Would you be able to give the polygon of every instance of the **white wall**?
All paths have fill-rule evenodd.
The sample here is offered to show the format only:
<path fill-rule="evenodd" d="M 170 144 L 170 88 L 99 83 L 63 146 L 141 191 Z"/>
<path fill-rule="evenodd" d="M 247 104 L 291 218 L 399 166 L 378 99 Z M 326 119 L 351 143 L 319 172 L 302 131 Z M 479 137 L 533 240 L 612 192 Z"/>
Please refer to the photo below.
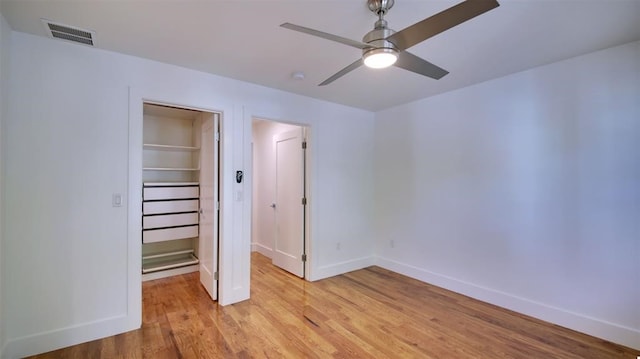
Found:
<path fill-rule="evenodd" d="M 379 263 L 385 267 L 486 301 L 603 338 L 640 349 L 640 43 L 636 42 L 552 64 L 376 113 L 376 241 Z"/>
<path fill-rule="evenodd" d="M 2 14 L 0 14 L 0 203 L 2 203 L 4 190 L 2 178 L 4 173 L 3 162 L 3 153 L 2 148 L 4 147 L 3 130 L 3 124 L 6 118 L 7 106 L 6 100 L 9 72 L 10 35 L 11 31 Z M 1 358 L 5 342 L 6 321 L 4 319 L 4 314 L 3 285 L 4 281 L 3 276 L 7 274 L 4 268 L 5 262 L 3 258 L 4 254 L 3 249 L 3 232 L 4 228 L 2 224 L 2 206 L 0 206 L 0 356 Z"/>
<path fill-rule="evenodd" d="M 275 169 L 276 163 L 275 152 L 275 148 L 273 139 L 274 135 L 301 128 L 298 126 L 266 120 L 254 120 L 252 128 L 253 130 L 253 181 L 254 179 L 253 207 L 252 211 L 254 224 L 252 230 L 252 250 L 257 251 L 272 259 L 272 253 L 275 237 L 275 222 L 274 212 L 270 205 L 275 202 Z"/>
<path fill-rule="evenodd" d="M 128 271 L 137 271 L 131 260 L 139 245 L 135 222 L 139 216 L 135 184 L 129 185 L 130 178 L 135 178 L 135 163 L 141 160 L 141 150 L 128 152 L 130 137 L 135 139 L 141 126 L 143 98 L 223 110 L 224 180 L 232 184 L 232 174 L 237 168 L 249 171 L 251 118 L 256 117 L 295 121 L 312 127 L 314 150 L 311 155 L 315 170 L 312 176 L 312 204 L 314 249 L 311 261 L 312 280 L 372 263 L 373 249 L 365 243 L 372 233 L 368 226 L 372 204 L 373 183 L 362 181 L 373 175 L 373 117 L 372 113 L 151 61 L 14 32 L 11 43 L 11 72 L 8 116 L 3 127 L 5 143 L 3 156 L 5 196 L 3 203 L 5 269 L 12 273 L 3 284 L 7 345 L 5 355 L 12 358 L 70 345 L 135 327 L 140 320 L 134 299 L 139 296 L 139 283 L 128 280 Z M 224 232 L 221 284 L 239 289 L 236 300 L 249 293 L 250 211 L 251 183 L 227 186 L 223 200 Z M 111 195 L 116 192 L 129 194 L 130 203 L 120 208 L 111 207 Z M 338 252 L 330 244 L 335 240 L 343 240 L 342 250 Z M 245 192 L 244 201 L 231 200 L 238 191 Z"/>
<path fill-rule="evenodd" d="M 130 300 L 139 284 L 127 280 L 131 249 L 133 205 L 111 208 L 111 193 L 130 193 L 130 165 L 142 152 L 128 151 L 132 123 L 142 116 L 140 99 L 147 98 L 224 110 L 225 177 L 230 183 L 235 169 L 249 171 L 251 119 L 257 116 L 311 126 L 311 259 L 310 279 L 318 279 L 372 264 L 374 234 L 380 265 L 488 301 L 605 338 L 640 348 L 640 315 L 635 304 L 640 296 L 639 204 L 640 198 L 638 81 L 640 44 L 636 43 L 565 61 L 378 113 L 375 117 L 367 112 L 160 63 L 18 33 L 11 34 L 9 71 L 0 55 L 0 76 L 10 72 L 7 115 L 2 122 L 2 279 L 0 296 L 7 358 L 24 356 L 122 331 L 138 322 Z M 233 214 L 225 243 L 231 242 L 222 273 L 225 283 L 241 288 L 237 298 L 248 293 L 249 222 L 252 182 L 229 186 L 223 214 Z M 231 201 L 237 191 L 244 192 L 245 202 Z M 7 53 L 4 28 L 1 52 Z"/>

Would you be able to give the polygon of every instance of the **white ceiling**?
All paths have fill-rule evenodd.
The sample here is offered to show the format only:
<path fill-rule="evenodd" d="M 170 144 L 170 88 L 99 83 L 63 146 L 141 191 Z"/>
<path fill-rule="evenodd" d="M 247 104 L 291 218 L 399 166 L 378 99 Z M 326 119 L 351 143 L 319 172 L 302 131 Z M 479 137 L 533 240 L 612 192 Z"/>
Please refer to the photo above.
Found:
<path fill-rule="evenodd" d="M 316 85 L 360 57 L 360 50 L 281 28 L 280 23 L 289 22 L 358 40 L 371 29 L 376 18 L 368 9 L 365 0 L 320 1 L 316 0 L 245 0 L 227 1 L 205 0 L 160 1 L 144 0 L 86 0 L 62 1 L 0 0 L 0 11 L 13 30 L 47 37 L 41 18 L 95 31 L 97 42 L 96 47 L 173 64 L 347 105 L 375 111 L 571 57 L 640 39 L 640 0 L 499 0 L 502 6 L 412 47 L 409 51 L 450 71 L 442 80 L 434 80 L 397 68 L 374 70 L 361 67 L 323 88 Z M 461 1 L 444 0 L 397 0 L 386 18 L 390 27 L 398 31 Z M 302 71 L 307 75 L 303 81 L 292 79 L 294 71 Z"/>

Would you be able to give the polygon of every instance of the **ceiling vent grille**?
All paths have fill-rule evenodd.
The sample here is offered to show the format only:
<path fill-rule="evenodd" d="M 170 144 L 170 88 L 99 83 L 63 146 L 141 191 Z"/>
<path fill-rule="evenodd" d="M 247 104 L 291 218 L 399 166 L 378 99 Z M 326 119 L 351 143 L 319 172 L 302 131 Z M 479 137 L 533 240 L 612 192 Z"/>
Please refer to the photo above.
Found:
<path fill-rule="evenodd" d="M 91 46 L 95 46 L 95 32 L 78 28 L 71 26 L 53 22 L 45 19 L 42 19 L 47 31 L 51 37 L 66 40 Z"/>

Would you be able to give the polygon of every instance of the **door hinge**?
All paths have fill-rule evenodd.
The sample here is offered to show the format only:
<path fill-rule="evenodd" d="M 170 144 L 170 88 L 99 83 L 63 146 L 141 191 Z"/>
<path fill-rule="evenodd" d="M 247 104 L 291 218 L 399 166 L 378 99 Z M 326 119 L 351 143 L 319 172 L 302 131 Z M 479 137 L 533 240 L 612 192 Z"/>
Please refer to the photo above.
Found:
<path fill-rule="evenodd" d="M 302 254 L 302 261 L 305 262 L 307 261 L 307 256 L 306 254 Z"/>
<path fill-rule="evenodd" d="M 302 201 L 302 205 L 306 205 L 307 204 L 307 200 L 306 197 L 303 197 L 301 203 Z"/>
<path fill-rule="evenodd" d="M 218 202 L 220 201 L 216 202 L 216 210 L 218 210 L 219 212 L 220 208 L 220 202 Z"/>
<path fill-rule="evenodd" d="M 215 136 L 215 140 L 217 141 L 220 141 L 220 132 L 216 132 L 214 138 Z"/>
<path fill-rule="evenodd" d="M 307 147 L 307 143 L 308 142 L 304 141 L 302 143 L 302 149 L 306 149 Z"/>
<path fill-rule="evenodd" d="M 213 276 L 215 281 L 219 280 L 219 274 L 218 272 L 214 272 L 214 275 Z"/>

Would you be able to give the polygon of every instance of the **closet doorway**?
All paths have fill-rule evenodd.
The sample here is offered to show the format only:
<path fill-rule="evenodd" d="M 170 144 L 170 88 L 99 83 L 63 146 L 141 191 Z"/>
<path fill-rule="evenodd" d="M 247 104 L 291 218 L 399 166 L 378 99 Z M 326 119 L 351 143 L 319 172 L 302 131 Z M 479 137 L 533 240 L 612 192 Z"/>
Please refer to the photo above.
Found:
<path fill-rule="evenodd" d="M 272 259 L 273 264 L 301 278 L 305 278 L 305 271 L 307 256 L 308 203 L 307 178 L 307 144 L 308 128 L 269 120 L 254 118 L 252 124 L 252 146 L 253 188 L 252 213 L 252 249 Z"/>
<path fill-rule="evenodd" d="M 218 271 L 219 204 L 220 114 L 205 111 L 145 102 L 143 106 L 142 209 L 142 280 L 149 280 L 194 272 L 199 272 L 200 282 L 214 301 L 218 299 L 217 275 Z"/>

